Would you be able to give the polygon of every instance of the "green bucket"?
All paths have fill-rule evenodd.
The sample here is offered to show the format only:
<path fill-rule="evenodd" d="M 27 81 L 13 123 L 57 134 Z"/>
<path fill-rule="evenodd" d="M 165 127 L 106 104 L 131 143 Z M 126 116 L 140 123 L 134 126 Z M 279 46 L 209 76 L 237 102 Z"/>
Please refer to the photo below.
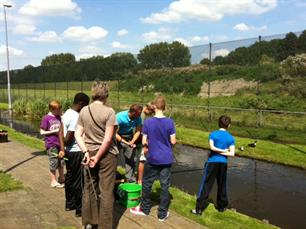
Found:
<path fill-rule="evenodd" d="M 119 185 L 118 189 L 123 191 L 124 193 L 125 194 L 120 197 L 119 203 L 124 206 L 128 208 L 134 207 L 138 206 L 140 202 L 142 186 L 138 184 L 132 183 L 124 183 Z"/>

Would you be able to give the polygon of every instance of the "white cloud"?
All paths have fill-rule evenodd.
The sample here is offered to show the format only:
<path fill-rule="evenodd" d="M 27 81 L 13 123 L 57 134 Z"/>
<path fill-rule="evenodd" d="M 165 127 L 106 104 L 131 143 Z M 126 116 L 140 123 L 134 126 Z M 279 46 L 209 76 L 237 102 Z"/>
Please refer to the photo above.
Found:
<path fill-rule="evenodd" d="M 86 59 L 95 56 L 106 56 L 104 55 L 103 54 L 103 50 L 101 48 L 94 45 L 84 45 L 86 46 L 81 46 L 79 49 L 79 55 L 76 55 L 76 59 L 78 60 L 82 59 Z"/>
<path fill-rule="evenodd" d="M 22 56 L 24 53 L 24 51 L 19 49 L 14 48 L 9 46 L 8 49 L 9 47 L 9 55 L 15 56 L 19 57 L 17 56 Z M 6 55 L 6 47 L 5 45 L 1 45 L 0 48 L 0 55 L 2 56 Z"/>
<path fill-rule="evenodd" d="M 74 27 L 70 27 L 64 31 L 63 36 L 63 38 L 71 40 L 83 42 L 94 41 L 102 39 L 106 37 L 108 33 L 108 31 L 101 27 L 95 26 L 88 28 L 88 29 L 82 26 L 72 26 Z"/>
<path fill-rule="evenodd" d="M 70 0 L 30 0 L 24 4 L 19 10 L 19 13 L 24 15 L 37 16 L 57 16 L 72 17 L 76 17 L 81 13 L 81 9 L 78 5 L 78 4 Z"/>
<path fill-rule="evenodd" d="M 191 46 L 192 44 L 187 40 L 183 38 L 175 38 L 174 40 L 179 42 L 185 45 L 186 46 Z"/>
<path fill-rule="evenodd" d="M 231 52 L 229 50 L 225 49 L 218 49 L 220 50 L 215 50 L 213 54 L 213 56 L 222 56 L 222 57 L 226 56 Z"/>
<path fill-rule="evenodd" d="M 144 23 L 152 24 L 169 23 L 178 23 L 184 21 L 190 20 L 209 21 L 216 21 L 221 20 L 224 16 L 229 15 L 249 14 L 254 15 L 258 15 L 269 11 L 273 9 L 277 6 L 277 0 L 220 0 L 216 1 L 208 0 L 179 0 L 173 2 L 165 9 L 161 12 L 152 14 L 148 17 L 143 18 L 139 19 Z"/>
<path fill-rule="evenodd" d="M 28 24 L 19 24 L 18 26 L 17 24 L 13 30 L 15 34 L 28 35 L 29 35 L 33 34 L 36 29 L 36 26 Z"/>
<path fill-rule="evenodd" d="M 31 37 L 29 40 L 37 42 L 49 43 L 53 43 L 58 42 L 61 40 L 60 38 L 55 31 L 48 31 L 46 32 L 40 33 L 39 35 L 35 37 Z"/>
<path fill-rule="evenodd" d="M 147 33 L 142 34 L 142 38 L 147 42 L 151 42 L 166 41 L 170 40 L 172 36 L 171 34 L 171 30 L 166 28 L 160 28 L 156 31 L 152 31 Z"/>
<path fill-rule="evenodd" d="M 112 48 L 123 49 L 129 48 L 129 46 L 124 44 L 119 43 L 121 42 L 115 41 L 113 42 L 112 42 L 111 46 L 112 44 Z"/>
<path fill-rule="evenodd" d="M 191 38 L 191 41 L 194 42 L 208 42 L 209 38 L 208 36 L 201 36 L 203 37 L 199 36 L 195 36 Z"/>
<path fill-rule="evenodd" d="M 247 31 L 253 30 L 258 31 L 263 31 L 267 30 L 267 26 L 266 25 L 258 27 L 246 25 L 245 23 L 238 23 L 240 24 L 236 24 L 233 29 L 237 30 L 238 31 L 244 31 L 242 32 Z"/>
<path fill-rule="evenodd" d="M 128 34 L 128 30 L 126 29 L 122 29 L 118 31 L 117 30 L 117 35 L 120 36 L 124 36 Z"/>

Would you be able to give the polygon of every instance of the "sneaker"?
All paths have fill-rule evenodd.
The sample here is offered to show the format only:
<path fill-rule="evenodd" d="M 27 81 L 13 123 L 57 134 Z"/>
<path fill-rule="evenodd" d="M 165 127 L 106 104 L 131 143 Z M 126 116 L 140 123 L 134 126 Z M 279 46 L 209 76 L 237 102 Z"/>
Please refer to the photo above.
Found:
<path fill-rule="evenodd" d="M 57 182 L 53 184 L 51 183 L 50 187 L 51 185 L 51 188 L 64 188 L 65 185 L 63 184 L 61 184 Z"/>
<path fill-rule="evenodd" d="M 169 216 L 170 215 L 169 210 L 164 218 L 161 218 L 157 219 L 161 222 L 164 222 Z"/>
<path fill-rule="evenodd" d="M 192 214 L 197 215 L 202 215 L 202 211 L 200 210 L 194 209 L 190 211 Z"/>
<path fill-rule="evenodd" d="M 140 208 L 140 206 L 136 206 L 138 207 L 130 208 L 130 212 L 133 214 L 138 215 L 146 216 L 148 215 L 144 213 Z"/>

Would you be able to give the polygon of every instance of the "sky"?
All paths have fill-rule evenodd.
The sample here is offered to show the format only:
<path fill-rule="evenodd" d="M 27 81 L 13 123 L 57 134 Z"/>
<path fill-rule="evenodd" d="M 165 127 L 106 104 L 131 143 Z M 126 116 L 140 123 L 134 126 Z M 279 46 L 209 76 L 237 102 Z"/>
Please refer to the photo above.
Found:
<path fill-rule="evenodd" d="M 99 55 L 108 56 L 116 52 L 129 52 L 136 54 L 146 45 L 163 41 L 170 42 L 177 40 L 190 47 L 205 44 L 222 42 L 278 34 L 302 31 L 306 29 L 306 0 L 178 0 L 174 1 L 166 0 L 13 0 L 0 0 L 1 5 L 0 16 L 0 71 L 7 70 L 6 53 L 5 24 L 3 4 L 11 4 L 12 8 L 6 8 L 8 34 L 10 69 L 19 69 L 29 64 L 36 66 L 40 65 L 42 59 L 49 55 L 60 53 L 71 53 L 75 55 L 77 60 Z M 215 55 L 227 55 L 230 49 L 222 48 L 215 50 Z M 202 58 L 208 53 L 200 53 Z"/>

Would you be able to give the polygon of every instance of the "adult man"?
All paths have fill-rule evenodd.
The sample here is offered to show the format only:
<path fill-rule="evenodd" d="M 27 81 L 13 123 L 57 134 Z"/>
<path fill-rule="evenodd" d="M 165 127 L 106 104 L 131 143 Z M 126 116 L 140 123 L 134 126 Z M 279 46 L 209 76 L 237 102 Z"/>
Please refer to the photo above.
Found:
<path fill-rule="evenodd" d="M 137 154 L 136 149 L 136 145 L 135 143 L 140 136 L 142 124 L 141 115 L 143 107 L 138 104 L 133 104 L 128 110 L 117 113 L 116 117 L 118 125 L 118 130 L 116 136 L 120 153 L 119 161 L 119 165 L 124 166 L 126 171 L 125 176 L 128 182 L 136 182 L 136 178 L 135 171 L 139 155 Z"/>
<path fill-rule="evenodd" d="M 65 207 L 66 211 L 74 210 L 75 208 L 76 212 L 75 213 L 77 217 L 81 217 L 82 199 L 82 175 L 81 162 L 83 158 L 83 154 L 75 140 L 74 135 L 76 128 L 77 121 L 79 116 L 79 113 L 83 107 L 89 105 L 89 98 L 86 94 L 82 93 L 77 93 L 74 98 L 71 108 L 66 111 L 62 117 L 64 129 L 64 134 L 65 154 L 68 159 L 66 162 L 66 170 L 67 170 L 65 182 L 65 192 L 66 202 Z"/>

